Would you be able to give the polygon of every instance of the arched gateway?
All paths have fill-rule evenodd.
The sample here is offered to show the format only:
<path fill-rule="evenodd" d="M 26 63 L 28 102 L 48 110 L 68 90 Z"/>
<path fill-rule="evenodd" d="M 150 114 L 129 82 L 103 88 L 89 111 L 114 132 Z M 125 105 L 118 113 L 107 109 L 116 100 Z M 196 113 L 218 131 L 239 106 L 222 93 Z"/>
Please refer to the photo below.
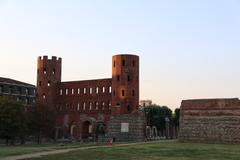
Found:
<path fill-rule="evenodd" d="M 99 135 L 104 135 L 104 132 L 118 132 L 117 137 L 126 137 L 130 140 L 137 139 L 144 139 L 144 133 L 140 136 L 135 134 L 139 132 L 134 128 L 139 121 L 132 122 L 139 117 L 134 117 L 133 121 L 128 122 L 129 118 L 125 120 L 118 117 L 121 116 L 130 115 L 138 111 L 139 105 L 139 56 L 128 54 L 119 54 L 112 57 L 112 77 L 91 80 L 73 81 L 62 82 L 61 76 L 62 74 L 62 59 L 54 56 L 50 59 L 48 56 L 38 57 L 37 76 L 37 101 L 55 107 L 57 112 L 56 123 L 56 139 L 63 138 L 68 138 L 83 139 L 91 137 L 96 137 Z M 124 124 L 129 123 L 129 133 L 121 132 L 122 122 Z M 119 118 L 120 122 L 109 127 L 110 121 L 115 118 Z M 104 122 L 104 125 L 97 124 L 99 121 Z M 112 130 L 106 129 L 113 126 Z M 144 132 L 143 128 L 140 132 Z M 114 134 L 108 133 L 108 134 L 112 135 Z"/>
<path fill-rule="evenodd" d="M 84 121 L 82 124 L 82 129 L 81 136 L 82 134 L 82 139 L 88 139 L 88 138 L 93 136 L 93 126 L 90 121 Z"/>

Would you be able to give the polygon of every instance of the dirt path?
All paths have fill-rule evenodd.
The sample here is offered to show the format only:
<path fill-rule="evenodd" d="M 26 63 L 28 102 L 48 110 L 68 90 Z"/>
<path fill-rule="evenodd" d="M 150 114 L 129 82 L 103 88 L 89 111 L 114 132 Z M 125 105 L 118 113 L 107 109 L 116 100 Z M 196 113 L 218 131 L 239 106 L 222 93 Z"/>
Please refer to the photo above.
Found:
<path fill-rule="evenodd" d="M 35 153 L 21 155 L 5 157 L 4 158 L 0 158 L 0 160 L 18 160 L 25 159 L 36 158 L 44 156 L 57 154 L 70 152 L 73 151 L 78 151 L 90 149 L 103 148 L 115 147 L 124 146 L 130 146 L 140 144 L 148 144 L 157 143 L 161 143 L 161 141 L 155 141 L 151 142 L 141 142 L 135 143 L 119 144 L 115 144 L 112 146 L 107 145 L 101 146 L 97 146 L 81 147 L 77 148 L 65 149 L 50 151 L 46 151 Z"/>

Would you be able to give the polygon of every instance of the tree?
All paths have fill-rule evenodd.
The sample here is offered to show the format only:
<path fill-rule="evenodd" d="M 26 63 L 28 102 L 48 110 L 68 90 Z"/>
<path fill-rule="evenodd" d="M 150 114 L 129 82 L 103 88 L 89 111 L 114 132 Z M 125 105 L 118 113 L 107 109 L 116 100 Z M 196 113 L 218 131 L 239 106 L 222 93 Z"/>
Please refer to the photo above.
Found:
<path fill-rule="evenodd" d="M 25 107 L 21 104 L 14 101 L 10 99 L 5 97 L 1 97 L 0 100 L 0 138 L 5 139 L 7 145 L 9 144 L 9 140 L 11 140 L 11 144 L 14 144 L 14 140 L 17 138 L 23 139 L 25 137 L 27 130 L 27 123 Z"/>
<path fill-rule="evenodd" d="M 173 125 L 178 127 L 179 125 L 180 111 L 179 107 L 178 109 L 177 107 L 174 112 L 173 121 Z"/>
<path fill-rule="evenodd" d="M 37 138 L 37 143 L 40 144 L 41 142 L 41 137 L 51 138 L 55 137 L 53 135 L 55 129 L 56 113 L 54 108 L 41 103 L 37 103 L 30 109 L 29 110 L 28 115 L 29 119 L 29 123 L 30 133 L 36 136 Z"/>
<path fill-rule="evenodd" d="M 168 118 L 170 121 L 172 118 L 172 113 L 171 109 L 170 109 L 166 106 L 152 105 L 144 108 L 144 112 L 146 113 L 147 119 L 147 125 L 151 126 L 155 126 L 160 130 L 164 130 L 165 128 L 165 118 Z"/>

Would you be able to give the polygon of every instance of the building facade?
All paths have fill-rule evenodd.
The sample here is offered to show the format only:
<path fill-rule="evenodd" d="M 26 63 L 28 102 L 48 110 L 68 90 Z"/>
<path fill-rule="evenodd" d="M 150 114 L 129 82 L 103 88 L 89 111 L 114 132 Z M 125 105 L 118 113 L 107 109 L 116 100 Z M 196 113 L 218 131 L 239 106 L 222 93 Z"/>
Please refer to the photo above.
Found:
<path fill-rule="evenodd" d="M 143 107 L 151 106 L 152 104 L 152 100 L 140 100 L 140 106 Z"/>
<path fill-rule="evenodd" d="M 38 58 L 37 79 L 37 101 L 53 106 L 57 109 L 56 132 L 56 138 L 69 137 L 73 137 L 77 139 L 82 139 L 97 136 L 101 134 L 105 134 L 108 123 L 112 117 L 130 114 L 138 111 L 139 105 L 139 56 L 126 54 L 119 55 L 112 56 L 112 77 L 110 78 L 91 80 L 78 81 L 62 82 L 61 79 L 62 58 L 53 57 L 50 59 L 46 56 L 40 57 Z"/>
<path fill-rule="evenodd" d="M 36 98 L 35 94 L 36 88 L 34 85 L 29 84 L 15 80 L 7 78 L 0 77 L 0 94 L 1 98 L 2 96 L 10 98 L 18 102 L 23 104 L 24 105 L 28 106 L 29 105 L 33 105 L 35 102 Z"/>

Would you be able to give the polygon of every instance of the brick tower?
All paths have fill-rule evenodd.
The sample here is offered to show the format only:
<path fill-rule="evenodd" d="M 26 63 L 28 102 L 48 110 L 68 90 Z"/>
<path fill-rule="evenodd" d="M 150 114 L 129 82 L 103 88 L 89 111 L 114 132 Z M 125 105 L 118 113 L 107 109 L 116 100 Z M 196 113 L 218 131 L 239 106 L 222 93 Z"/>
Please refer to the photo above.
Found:
<path fill-rule="evenodd" d="M 139 102 L 139 56 L 134 55 L 122 54 L 120 55 L 116 55 L 112 57 L 112 116 L 120 115 L 125 114 L 131 113 L 134 111 L 138 110 Z"/>
<path fill-rule="evenodd" d="M 48 59 L 48 56 L 46 56 L 40 57 L 42 56 L 38 57 L 37 74 L 37 100 L 38 102 L 42 102 L 48 105 L 54 105 L 54 100 L 57 92 L 56 91 L 56 84 L 59 82 L 61 82 L 61 58 L 56 59 L 58 58 L 54 56 L 53 55 L 52 59 Z"/>

